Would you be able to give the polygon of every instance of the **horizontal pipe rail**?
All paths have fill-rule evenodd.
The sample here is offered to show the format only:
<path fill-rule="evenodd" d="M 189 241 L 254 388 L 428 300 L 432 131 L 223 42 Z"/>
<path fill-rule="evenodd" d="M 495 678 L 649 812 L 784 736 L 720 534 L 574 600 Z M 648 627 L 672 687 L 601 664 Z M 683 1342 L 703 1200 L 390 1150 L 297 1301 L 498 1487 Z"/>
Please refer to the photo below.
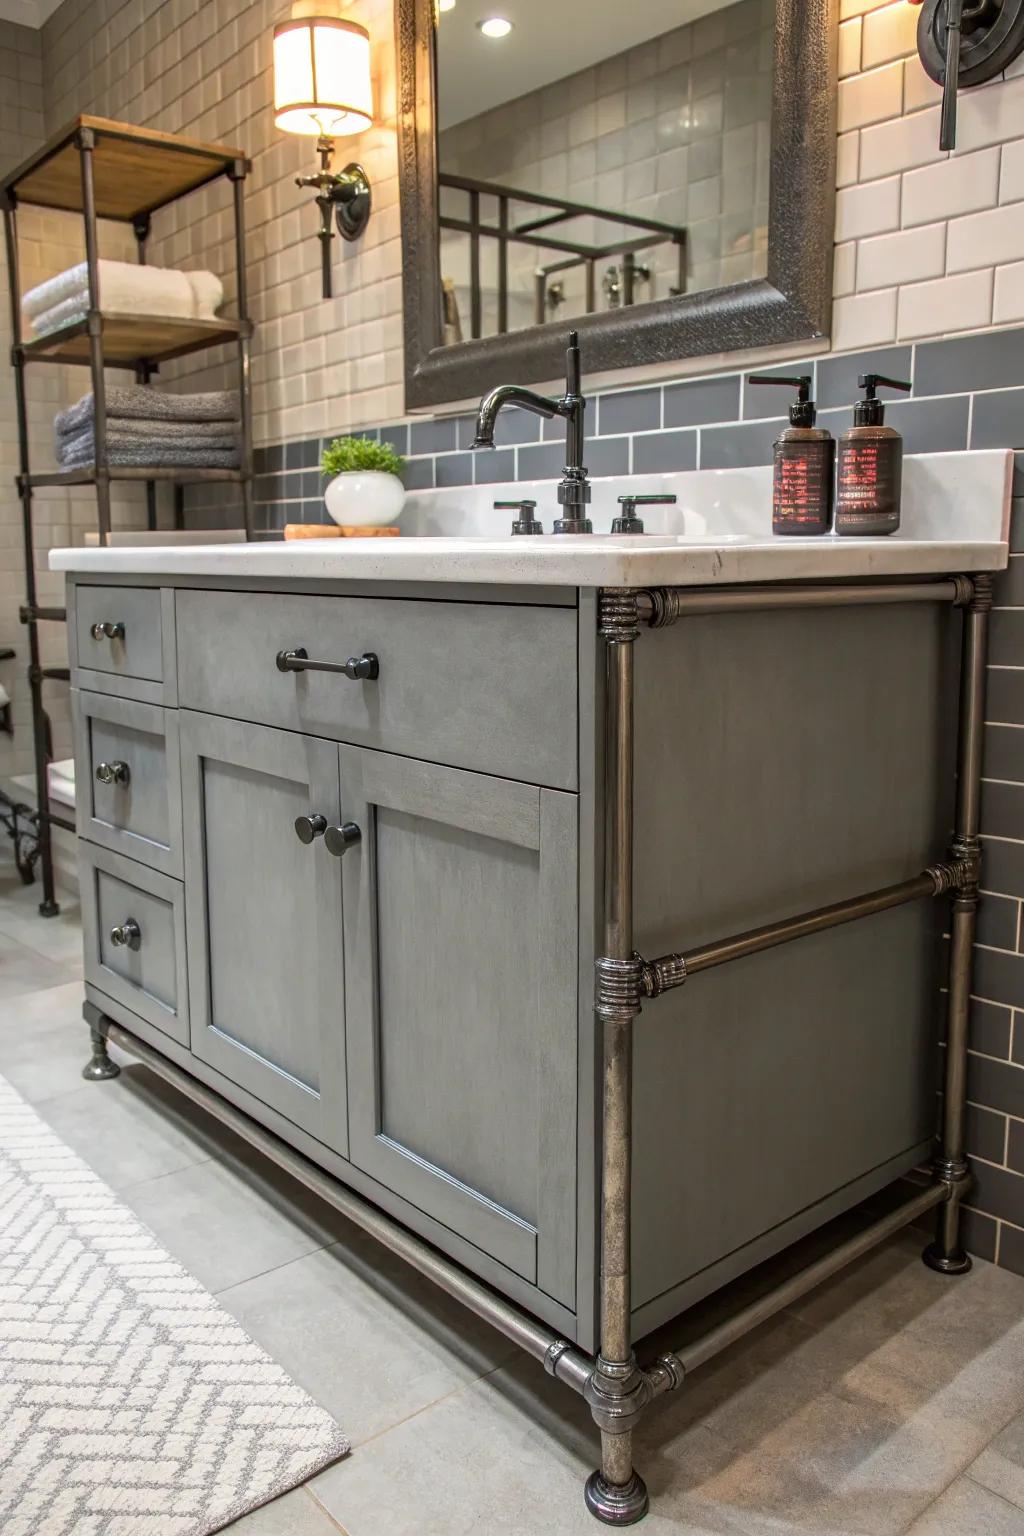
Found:
<path fill-rule="evenodd" d="M 959 576 L 935 581 L 920 581 L 779 586 L 763 586 L 755 584 L 715 589 L 683 588 L 652 588 L 639 591 L 637 596 L 641 621 L 653 628 L 669 627 L 689 614 L 696 614 L 853 605 L 875 605 L 912 602 L 948 602 L 965 607 L 974 592 L 970 578 Z"/>
<path fill-rule="evenodd" d="M 785 919 L 734 935 L 684 954 L 673 952 L 642 963 L 641 985 L 644 995 L 654 997 L 684 984 L 690 975 L 823 931 L 921 899 L 936 896 L 955 888 L 963 872 L 955 862 L 934 865 L 912 878 Z"/>
<path fill-rule="evenodd" d="M 90 1005 L 90 1017 L 103 1020 L 102 1033 L 212 1115 L 348 1219 L 535 1358 L 543 1362 L 550 1373 L 581 1394 L 593 1370 L 593 1360 L 477 1280 L 326 1173 L 215 1092 L 172 1063 L 126 1029 Z"/>
<path fill-rule="evenodd" d="M 77 831 L 75 822 L 53 812 L 47 810 L 39 813 L 39 819 L 52 826 L 56 826 L 73 834 Z"/>
<path fill-rule="evenodd" d="M 19 609 L 19 621 L 23 624 L 34 622 L 66 622 L 66 609 L 62 607 L 45 607 L 22 605 Z"/>
<path fill-rule="evenodd" d="M 684 1374 L 705 1363 L 853 1262 L 949 1198 L 950 1186 L 938 1182 L 928 1186 L 893 1210 L 823 1256 L 690 1343 L 671 1353 Z M 664 1370 L 652 1372 L 651 1379 L 655 1394 L 659 1395 L 678 1383 L 679 1378 Z"/>

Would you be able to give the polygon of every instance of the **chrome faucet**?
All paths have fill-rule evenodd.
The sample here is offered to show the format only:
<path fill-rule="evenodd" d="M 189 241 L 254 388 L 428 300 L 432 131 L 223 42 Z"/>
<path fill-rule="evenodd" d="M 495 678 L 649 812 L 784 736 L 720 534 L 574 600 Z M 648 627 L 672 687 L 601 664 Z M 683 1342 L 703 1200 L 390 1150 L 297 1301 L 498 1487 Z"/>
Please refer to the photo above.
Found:
<path fill-rule="evenodd" d="M 555 521 L 552 531 L 557 534 L 592 534 L 592 522 L 585 514 L 592 493 L 583 461 L 585 400 L 580 391 L 580 356 L 577 331 L 571 331 L 566 356 L 566 392 L 561 398 L 548 398 L 519 385 L 500 385 L 483 398 L 479 409 L 473 449 L 493 448 L 495 424 L 502 408 L 516 406 L 548 419 L 559 416 L 566 420 L 566 462 L 556 495 L 565 515 Z"/>

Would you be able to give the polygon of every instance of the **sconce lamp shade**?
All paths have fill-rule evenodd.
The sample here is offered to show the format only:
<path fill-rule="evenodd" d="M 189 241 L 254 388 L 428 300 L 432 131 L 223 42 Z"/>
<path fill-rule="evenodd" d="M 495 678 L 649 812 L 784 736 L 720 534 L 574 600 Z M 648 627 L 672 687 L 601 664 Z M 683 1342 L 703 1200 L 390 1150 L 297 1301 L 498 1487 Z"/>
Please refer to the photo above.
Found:
<path fill-rule="evenodd" d="M 328 137 L 359 133 L 370 126 L 373 119 L 369 33 L 356 23 L 334 17 L 300 17 L 275 25 L 273 41 L 275 126 L 287 132 Z"/>

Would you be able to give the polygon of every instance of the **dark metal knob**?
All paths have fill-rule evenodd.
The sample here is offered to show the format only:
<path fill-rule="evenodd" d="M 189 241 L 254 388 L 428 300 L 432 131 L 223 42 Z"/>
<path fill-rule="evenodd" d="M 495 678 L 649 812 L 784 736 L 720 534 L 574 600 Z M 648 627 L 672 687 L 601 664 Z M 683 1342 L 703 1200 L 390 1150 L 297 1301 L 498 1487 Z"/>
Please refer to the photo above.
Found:
<path fill-rule="evenodd" d="M 128 947 L 134 950 L 140 949 L 141 941 L 141 927 L 134 918 L 128 917 L 122 924 L 112 927 L 110 931 L 110 942 L 116 947 Z"/>
<path fill-rule="evenodd" d="M 368 652 L 357 658 L 353 657 L 348 659 L 344 667 L 345 675 L 354 680 L 376 680 L 379 675 L 379 661 L 376 654 Z"/>
<path fill-rule="evenodd" d="M 349 848 L 361 841 L 361 830 L 355 823 L 347 822 L 339 826 L 327 828 L 325 835 L 325 844 L 329 853 L 340 858 L 347 852 Z"/>
<path fill-rule="evenodd" d="M 301 842 L 306 845 L 312 844 L 316 838 L 323 835 L 327 829 L 327 822 L 325 816 L 318 814 L 307 816 L 301 816 L 295 819 L 294 825 L 296 834 Z"/>
<path fill-rule="evenodd" d="M 614 534 L 642 534 L 645 530 L 643 520 L 637 515 L 635 510 L 638 505 L 670 505 L 677 502 L 676 494 L 634 494 L 618 496 L 618 501 L 622 509 L 621 515 L 613 520 L 610 531 Z"/>
<path fill-rule="evenodd" d="M 95 777 L 100 784 L 127 787 L 130 782 L 130 769 L 128 764 L 122 761 L 117 760 L 109 763 L 101 762 L 96 766 Z"/>
<path fill-rule="evenodd" d="M 90 632 L 93 639 L 97 641 L 104 639 L 125 639 L 125 624 L 121 621 L 98 621 L 92 624 Z"/>

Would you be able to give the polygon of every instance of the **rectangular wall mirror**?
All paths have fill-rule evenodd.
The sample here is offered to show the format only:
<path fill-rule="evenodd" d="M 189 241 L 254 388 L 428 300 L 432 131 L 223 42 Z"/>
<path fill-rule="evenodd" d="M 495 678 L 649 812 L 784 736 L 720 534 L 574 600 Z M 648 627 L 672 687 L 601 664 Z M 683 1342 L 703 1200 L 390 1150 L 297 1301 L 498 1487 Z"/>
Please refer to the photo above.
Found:
<path fill-rule="evenodd" d="M 403 230 L 407 407 L 438 405 L 470 398 L 503 379 L 530 382 L 557 376 L 567 327 L 577 326 L 589 373 L 814 338 L 827 334 L 831 292 L 835 164 L 836 33 L 838 0 L 632 0 L 628 6 L 595 7 L 590 0 L 396 0 L 399 80 L 400 187 Z"/>

